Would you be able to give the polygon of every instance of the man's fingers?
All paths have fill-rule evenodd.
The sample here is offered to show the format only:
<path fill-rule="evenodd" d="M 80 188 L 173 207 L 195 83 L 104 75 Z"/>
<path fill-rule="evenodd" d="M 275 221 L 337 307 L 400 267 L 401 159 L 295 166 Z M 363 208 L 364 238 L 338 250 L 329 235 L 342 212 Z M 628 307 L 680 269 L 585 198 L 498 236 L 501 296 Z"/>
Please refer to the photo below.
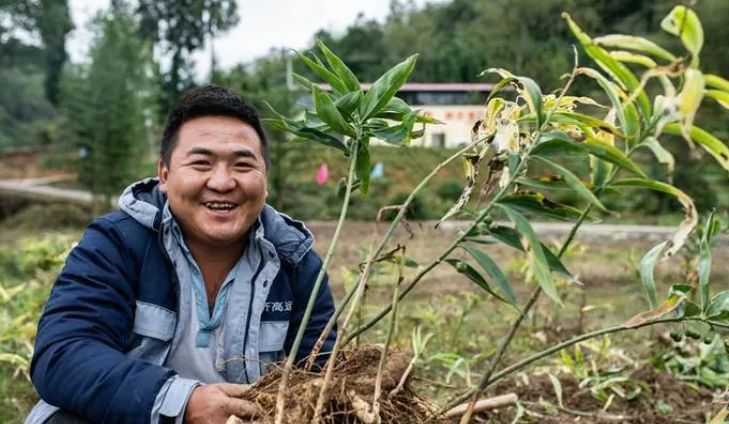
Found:
<path fill-rule="evenodd" d="M 243 397 L 246 393 L 250 391 L 252 385 L 242 384 L 219 383 L 217 385 L 223 393 L 224 393 L 228 396 L 232 397 L 239 398 Z"/>
<path fill-rule="evenodd" d="M 251 402 L 240 399 L 230 398 L 228 402 L 228 408 L 230 413 L 242 418 L 253 418 L 261 416 L 261 412 L 258 406 Z"/>

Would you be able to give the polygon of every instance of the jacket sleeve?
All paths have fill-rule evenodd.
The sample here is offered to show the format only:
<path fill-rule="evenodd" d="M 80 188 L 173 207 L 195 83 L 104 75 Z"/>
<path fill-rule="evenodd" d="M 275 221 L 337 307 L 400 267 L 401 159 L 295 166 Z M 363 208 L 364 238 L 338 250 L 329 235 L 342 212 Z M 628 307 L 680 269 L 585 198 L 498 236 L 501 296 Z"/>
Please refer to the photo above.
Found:
<path fill-rule="evenodd" d="M 286 354 L 289 354 L 298 330 L 301 324 L 306 307 L 318 275 L 322 267 L 322 261 L 316 253 L 309 251 L 296 268 L 296 273 L 292 290 L 294 297 L 294 301 L 291 322 L 285 345 Z M 317 294 L 315 303 L 300 346 L 295 359 L 297 364 L 302 360 L 308 358 L 318 339 L 335 310 L 332 294 L 326 273 Z M 328 336 L 321 350 L 320 356 L 316 362 L 322 366 L 328 355 L 333 349 L 337 334 L 336 324 Z"/>
<path fill-rule="evenodd" d="M 72 250 L 61 273 L 56 281 L 39 322 L 34 354 L 31 363 L 31 377 L 40 397 L 49 404 L 72 411 L 93 422 L 128 424 L 150 422 L 155 400 L 162 386 L 175 375 L 174 371 L 140 360 L 126 357 L 122 352 L 125 343 L 132 332 L 135 300 L 133 287 L 138 267 L 122 240 L 122 236 L 112 223 L 102 218 L 90 225 L 79 244 Z"/>

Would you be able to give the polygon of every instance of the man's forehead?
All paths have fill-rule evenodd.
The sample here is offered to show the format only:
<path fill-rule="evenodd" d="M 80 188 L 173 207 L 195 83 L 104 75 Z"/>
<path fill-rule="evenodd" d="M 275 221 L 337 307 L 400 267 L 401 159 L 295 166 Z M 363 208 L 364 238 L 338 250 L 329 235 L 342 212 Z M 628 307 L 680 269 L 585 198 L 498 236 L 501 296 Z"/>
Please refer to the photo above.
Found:
<path fill-rule="evenodd" d="M 188 155 L 192 150 L 199 151 L 205 149 L 216 154 L 232 153 L 242 150 L 253 150 L 259 156 L 261 145 L 260 138 L 254 128 L 250 125 L 234 118 L 224 117 L 203 117 L 194 119 L 183 124 L 178 135 L 177 146 L 178 154 Z"/>

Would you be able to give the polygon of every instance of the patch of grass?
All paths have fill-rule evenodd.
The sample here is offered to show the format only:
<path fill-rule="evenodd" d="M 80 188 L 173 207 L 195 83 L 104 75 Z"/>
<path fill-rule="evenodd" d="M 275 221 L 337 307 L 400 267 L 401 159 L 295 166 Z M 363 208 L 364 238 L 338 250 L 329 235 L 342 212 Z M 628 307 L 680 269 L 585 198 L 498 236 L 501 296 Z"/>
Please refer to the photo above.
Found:
<path fill-rule="evenodd" d="M 21 423 L 37 400 L 37 395 L 30 381 L 29 368 L 35 338 L 37 322 L 54 281 L 73 243 L 77 238 L 76 234 L 50 233 L 40 237 L 28 237 L 0 246 L 0 423 Z"/>

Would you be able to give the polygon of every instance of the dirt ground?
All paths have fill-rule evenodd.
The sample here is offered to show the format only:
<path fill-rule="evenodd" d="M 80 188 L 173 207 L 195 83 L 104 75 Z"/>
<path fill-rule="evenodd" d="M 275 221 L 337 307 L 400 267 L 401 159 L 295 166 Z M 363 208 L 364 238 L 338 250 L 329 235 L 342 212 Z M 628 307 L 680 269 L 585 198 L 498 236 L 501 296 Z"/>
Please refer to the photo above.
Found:
<path fill-rule="evenodd" d="M 626 400 L 616 395 L 608 407 L 592 395 L 589 389 L 579 387 L 576 379 L 570 375 L 559 375 L 562 391 L 562 406 L 559 405 L 554 386 L 547 375 L 531 376 L 526 384 L 522 381 L 513 380 L 504 382 L 496 386 L 492 393 L 512 392 L 517 394 L 521 403 L 530 411 L 539 415 L 530 417 L 526 413 L 523 421 L 545 424 L 580 423 L 584 424 L 629 423 L 650 424 L 705 423 L 707 414 L 717 413 L 720 408 L 719 404 L 714 402 L 714 396 L 706 389 L 695 390 L 666 373 L 658 373 L 647 367 L 634 372 L 630 377 L 645 382 L 650 388 L 650 392 L 640 395 L 633 400 Z M 516 414 L 516 408 L 510 407 L 484 414 L 479 418 L 494 424 L 505 424 L 512 423 Z"/>

